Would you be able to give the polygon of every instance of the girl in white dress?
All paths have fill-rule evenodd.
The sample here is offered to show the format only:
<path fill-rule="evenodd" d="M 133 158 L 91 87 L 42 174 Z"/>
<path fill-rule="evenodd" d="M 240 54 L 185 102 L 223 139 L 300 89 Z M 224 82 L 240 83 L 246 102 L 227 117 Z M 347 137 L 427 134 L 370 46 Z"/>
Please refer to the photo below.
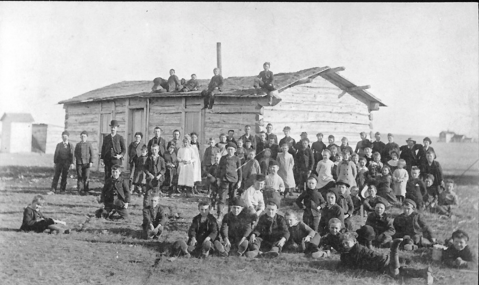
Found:
<path fill-rule="evenodd" d="M 198 194 L 197 188 L 197 184 L 201 183 L 202 179 L 201 178 L 201 162 L 200 158 L 199 151 L 198 135 L 194 132 L 190 133 L 191 139 L 190 145 L 194 152 L 194 156 L 193 169 L 194 169 L 193 178 L 194 182 L 193 193 Z"/>
<path fill-rule="evenodd" d="M 335 187 L 335 181 L 332 174 L 333 166 L 334 168 L 334 163 L 329 159 L 331 154 L 330 150 L 326 149 L 322 151 L 323 160 L 319 161 L 317 165 L 316 172 L 318 175 L 318 182 L 317 187 L 319 192 L 325 197 L 328 190 Z"/>
<path fill-rule="evenodd" d="M 194 150 L 190 145 L 190 136 L 185 134 L 182 147 L 178 151 L 177 157 L 178 163 L 178 184 L 179 188 L 183 190 L 182 192 L 188 196 L 191 191 L 191 189 L 194 185 L 194 167 L 193 165 L 195 161 L 195 154 Z"/>
<path fill-rule="evenodd" d="M 289 147 L 287 143 L 285 143 L 281 146 L 282 152 L 278 153 L 276 159 L 279 165 L 278 175 L 282 178 L 285 185 L 285 189 L 284 196 L 286 197 L 288 191 L 292 197 L 294 190 L 296 186 L 294 176 L 293 170 L 294 164 L 294 159 L 292 155 L 288 151 Z"/>

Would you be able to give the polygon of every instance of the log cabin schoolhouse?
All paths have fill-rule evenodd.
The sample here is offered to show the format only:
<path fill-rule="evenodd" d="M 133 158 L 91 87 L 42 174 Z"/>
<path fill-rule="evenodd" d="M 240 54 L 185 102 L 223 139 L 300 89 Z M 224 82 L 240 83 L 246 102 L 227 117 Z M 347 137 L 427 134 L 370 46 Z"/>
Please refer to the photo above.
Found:
<path fill-rule="evenodd" d="M 373 133 L 373 112 L 386 105 L 366 90 L 370 86 L 357 86 L 339 74 L 344 68 L 315 67 L 296 72 L 275 74 L 275 87 L 279 91 L 270 106 L 268 95 L 254 95 L 253 81 L 256 76 L 234 77 L 225 78 L 223 92 L 217 95 L 213 110 L 202 109 L 204 100 L 199 93 L 207 87 L 209 80 L 199 80 L 199 91 L 185 92 L 151 93 L 153 81 L 124 81 L 103 87 L 60 102 L 65 108 L 65 129 L 70 132 L 70 141 L 77 144 L 82 130 L 87 131 L 95 153 L 98 154 L 104 136 L 110 133 L 109 123 L 113 119 L 120 121 L 119 134 L 125 138 L 127 147 L 132 141 L 136 131 L 144 134 L 143 141 L 145 145 L 153 135 L 153 130 L 157 125 L 163 129 L 162 136 L 167 141 L 171 140 L 173 130 L 178 129 L 182 135 L 186 133 L 197 132 L 199 136 L 199 142 L 205 145 L 211 136 L 217 140 L 220 133 L 226 133 L 230 129 L 235 130 L 235 138 L 243 134 L 245 125 L 250 125 L 257 133 L 265 129 L 267 123 L 272 123 L 279 140 L 283 137 L 282 130 L 285 125 L 291 126 L 291 136 L 297 140 L 301 132 L 307 132 L 311 141 L 316 141 L 315 133 L 322 132 L 325 136 L 323 140 L 327 145 L 327 135 L 334 134 L 338 145 L 343 136 L 348 138 L 352 148 L 359 139 L 359 132 Z M 99 157 L 95 155 L 94 168 L 99 169 Z M 128 167 L 125 156 L 123 167 Z"/>

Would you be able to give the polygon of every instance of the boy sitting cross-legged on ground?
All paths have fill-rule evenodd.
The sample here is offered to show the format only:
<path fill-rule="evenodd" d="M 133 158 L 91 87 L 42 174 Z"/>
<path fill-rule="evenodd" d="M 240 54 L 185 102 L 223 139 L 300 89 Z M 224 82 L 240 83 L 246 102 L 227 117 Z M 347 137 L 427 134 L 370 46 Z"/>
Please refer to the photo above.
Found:
<path fill-rule="evenodd" d="M 172 250 L 172 255 L 175 256 L 183 255 L 189 258 L 192 254 L 199 257 L 206 258 L 209 254 L 210 250 L 212 250 L 214 241 L 217 239 L 218 233 L 218 226 L 216 218 L 211 214 L 209 213 L 210 209 L 210 205 L 206 202 L 200 202 L 198 205 L 199 214 L 194 217 L 191 225 L 188 231 L 188 241 L 181 240 L 174 242 Z"/>
<path fill-rule="evenodd" d="M 249 251 L 246 253 L 246 257 L 253 258 L 259 255 L 267 257 L 277 257 L 285 243 L 289 238 L 290 236 L 285 218 L 281 215 L 277 214 L 278 206 L 275 202 L 271 201 L 266 203 L 266 214 L 261 215 L 257 224 L 250 237 Z M 260 251 L 266 251 L 263 255 Z"/>
<path fill-rule="evenodd" d="M 65 222 L 48 218 L 43 215 L 40 210 L 44 203 L 44 198 L 40 195 L 36 195 L 31 204 L 26 207 L 24 211 L 22 224 L 20 230 L 25 231 L 33 231 L 38 233 L 42 233 L 46 230 L 50 230 L 50 233 L 61 233 L 70 234 L 70 229 L 63 230 L 58 224 L 66 225 Z"/>
<path fill-rule="evenodd" d="M 386 273 L 395 278 L 405 277 L 410 278 L 423 278 L 426 280 L 426 284 L 433 284 L 433 277 L 430 267 L 423 269 L 417 269 L 401 267 L 400 265 L 398 251 L 402 239 L 396 239 L 392 242 L 389 255 L 374 251 L 363 246 L 357 242 L 355 233 L 348 232 L 348 233 L 341 234 L 340 238 L 342 247 L 340 262 L 338 265 L 339 268 L 360 269 L 364 269 L 370 271 L 377 271 L 382 273 Z"/>
<path fill-rule="evenodd" d="M 143 239 L 155 239 L 159 238 L 164 229 L 165 224 L 166 226 L 167 217 L 162 208 L 159 204 L 159 200 L 160 198 L 158 194 L 154 194 L 150 199 L 151 204 L 143 209 L 143 225 L 142 223 L 143 231 Z"/>
<path fill-rule="evenodd" d="M 283 249 L 283 251 L 294 252 L 303 252 L 307 256 L 312 255 L 313 258 L 317 257 L 319 251 L 318 247 L 320 240 L 320 235 L 306 224 L 298 220 L 297 214 L 291 211 L 290 212 L 286 212 L 285 217 L 288 227 L 288 231 L 290 232 L 290 236 Z"/>
<path fill-rule="evenodd" d="M 396 233 L 393 238 L 404 238 L 403 246 L 404 250 L 415 250 L 419 246 L 425 247 L 430 246 L 436 241 L 433 235 L 432 231 L 427 224 L 426 224 L 422 215 L 415 211 L 416 209 L 416 203 L 410 199 L 405 199 L 403 205 L 403 213 L 396 217 L 393 223 Z"/>
<path fill-rule="evenodd" d="M 369 248 L 373 246 L 378 247 L 389 247 L 392 240 L 392 236 L 396 233 L 395 229 L 393 225 L 393 219 L 389 218 L 385 211 L 387 203 L 383 198 L 379 198 L 381 199 L 376 203 L 374 212 L 369 213 L 368 218 L 367 216 L 366 224 L 357 231 L 358 235 L 358 241 L 363 245 Z"/>
<path fill-rule="evenodd" d="M 457 230 L 452 233 L 452 244 L 443 252 L 442 256 L 442 260 L 447 266 L 455 268 L 462 268 L 477 269 L 477 255 L 470 247 L 467 243 L 469 241 L 469 237 L 466 232 L 461 230 Z"/>
<path fill-rule="evenodd" d="M 300 209 L 304 209 L 303 218 L 303 222 L 310 227 L 315 231 L 318 231 L 319 224 L 321 212 L 321 208 L 324 207 L 326 202 L 316 188 L 317 182 L 317 178 L 315 175 L 311 175 L 307 181 L 307 189 L 296 199 L 296 203 Z"/>
<path fill-rule="evenodd" d="M 251 215 L 247 209 L 245 209 L 246 205 L 241 198 L 235 197 L 230 204 L 232 210 L 224 216 L 221 227 L 220 232 L 223 242 L 216 240 L 215 243 L 215 247 L 220 256 L 228 256 L 233 249 L 240 257 L 248 248 L 249 243 L 248 238 L 252 231 L 252 225 L 256 218 L 256 214 Z"/>

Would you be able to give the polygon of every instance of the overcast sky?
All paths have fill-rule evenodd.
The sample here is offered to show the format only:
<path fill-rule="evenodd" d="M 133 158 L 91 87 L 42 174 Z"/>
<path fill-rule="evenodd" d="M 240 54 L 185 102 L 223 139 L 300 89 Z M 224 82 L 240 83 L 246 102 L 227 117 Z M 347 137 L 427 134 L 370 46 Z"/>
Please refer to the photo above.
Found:
<path fill-rule="evenodd" d="M 261 70 L 263 62 L 270 61 L 273 73 L 290 72 L 317 66 L 346 67 L 342 75 L 359 85 L 372 85 L 369 91 L 389 105 L 374 114 L 374 130 L 404 134 L 437 136 L 440 131 L 448 129 L 474 137 L 478 137 L 478 68 L 478 8 L 476 3 L 432 4 L 273 3 L 38 3 L 34 2 L 6 3 L 0 4 L 0 112 L 31 112 L 36 122 L 63 125 L 64 111 L 57 102 L 122 80 L 151 80 L 157 76 L 167 77 L 169 68 L 175 68 L 180 78 L 195 73 L 201 78 L 210 78 L 216 63 L 216 42 L 222 42 L 223 76 L 255 75 Z"/>

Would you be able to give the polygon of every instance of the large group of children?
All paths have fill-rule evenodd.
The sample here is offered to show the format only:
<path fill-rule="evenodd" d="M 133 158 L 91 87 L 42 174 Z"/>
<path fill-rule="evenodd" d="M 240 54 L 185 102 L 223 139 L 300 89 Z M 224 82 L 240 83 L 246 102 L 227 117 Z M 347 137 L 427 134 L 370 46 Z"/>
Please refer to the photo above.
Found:
<path fill-rule="evenodd" d="M 328 135 L 328 142 L 324 144 L 322 132 L 316 135 L 317 140 L 311 144 L 305 131 L 298 142 L 290 136 L 291 128 L 287 126 L 283 128 L 284 136 L 280 141 L 273 131 L 273 125 L 268 123 L 266 130 L 254 135 L 247 124 L 243 136 L 235 137 L 235 130 L 220 134 L 218 142 L 210 137 L 202 159 L 197 133 L 181 136 L 179 129 L 173 132 L 173 139 L 167 143 L 159 126 L 154 129 L 154 136 L 146 145 L 142 143 L 143 133 L 135 133 L 135 140 L 126 149 L 124 140 L 117 132 L 119 122 L 112 120 L 110 134 L 104 138 L 100 156 L 105 167 L 105 182 L 99 200 L 104 206 L 95 213 L 97 217 L 111 218 L 116 212 L 122 218 L 129 218 L 128 207 L 132 193 L 143 197 L 143 236 L 148 239 L 160 237 L 168 221 L 165 207 L 160 205 L 160 195 L 198 195 L 203 180 L 209 200 L 198 204 L 199 215 L 195 216 L 187 233 L 189 239 L 176 241 L 172 247 L 172 255 L 207 257 L 211 251 L 220 256 L 236 255 L 274 257 L 285 251 L 302 252 L 314 258 L 328 257 L 333 249 L 341 254 L 341 266 L 384 272 L 396 277 L 423 277 L 432 284 L 432 276 L 429 268 L 419 270 L 399 266 L 398 250 L 412 251 L 420 247 L 430 247 L 437 243 L 432 230 L 426 223 L 421 213 L 428 211 L 449 219 L 454 216 L 454 208 L 458 206 L 458 198 L 454 191 L 454 181 L 443 179 L 442 170 L 429 138 L 425 138 L 422 145 L 409 138 L 403 147 L 395 143 L 393 134 L 387 134 L 388 143 L 381 142 L 381 133 L 376 133 L 374 141 L 367 140 L 367 133 L 360 133 L 361 139 L 354 148 L 350 146 L 345 136 L 337 146 L 334 135 Z M 67 170 L 76 162 L 79 193 L 88 194 L 89 169 L 92 163 L 93 152 L 86 132 L 81 133 L 81 142 L 74 148 L 68 141 L 69 134 L 65 131 L 55 153 L 55 173 L 50 194 L 55 193 L 58 180 L 62 174 L 61 190 L 65 191 Z M 473 267 L 477 265 L 476 257 L 467 244 L 469 237 L 464 231 L 457 230 L 452 235 L 448 249 L 442 255 L 446 265 L 460 268 Z M 21 230 L 62 232 L 61 222 L 46 218 L 40 211 L 44 198 L 37 195 L 25 211 Z M 191 80 L 182 87 L 172 86 L 179 82 L 172 69 L 173 79 L 165 82 L 156 79 L 154 90 L 160 87 L 169 90 L 187 91 L 197 86 Z M 265 69 L 255 82 L 255 87 L 274 90 L 269 64 L 265 62 Z M 287 211 L 284 216 L 277 212 L 285 203 L 281 200 L 298 194 L 295 203 L 303 211 L 302 218 L 292 211 Z M 120 163 L 127 150 L 129 155 L 130 174 L 129 179 L 122 177 Z M 205 91 L 205 107 L 212 107 L 215 95 L 208 94 L 222 86 L 217 86 Z M 366 223 L 354 231 L 353 215 L 366 215 Z M 393 207 L 402 208 L 402 213 L 393 219 L 387 213 Z M 390 254 L 384 255 L 372 248 L 390 248 Z M 175 210 L 170 207 L 170 217 Z"/>

